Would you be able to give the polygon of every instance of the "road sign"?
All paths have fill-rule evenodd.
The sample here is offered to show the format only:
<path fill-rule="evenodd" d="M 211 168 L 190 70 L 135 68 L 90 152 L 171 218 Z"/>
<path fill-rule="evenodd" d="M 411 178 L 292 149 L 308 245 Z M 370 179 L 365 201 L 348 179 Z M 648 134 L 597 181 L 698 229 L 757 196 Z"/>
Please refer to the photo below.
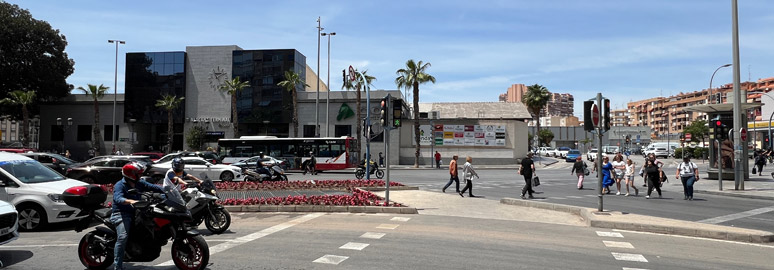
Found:
<path fill-rule="evenodd" d="M 691 139 L 691 133 L 685 133 L 685 139 L 686 141 L 690 141 Z"/>
<path fill-rule="evenodd" d="M 741 140 L 743 141 L 747 141 L 747 132 L 745 128 L 741 128 L 740 131 Z"/>
<path fill-rule="evenodd" d="M 597 105 L 598 104 L 593 104 L 591 108 L 592 114 L 592 122 L 595 127 L 599 127 L 600 118 L 599 109 Z"/>
<path fill-rule="evenodd" d="M 356 79 L 355 69 L 350 64 L 349 69 L 349 76 L 351 81 L 355 81 Z"/>

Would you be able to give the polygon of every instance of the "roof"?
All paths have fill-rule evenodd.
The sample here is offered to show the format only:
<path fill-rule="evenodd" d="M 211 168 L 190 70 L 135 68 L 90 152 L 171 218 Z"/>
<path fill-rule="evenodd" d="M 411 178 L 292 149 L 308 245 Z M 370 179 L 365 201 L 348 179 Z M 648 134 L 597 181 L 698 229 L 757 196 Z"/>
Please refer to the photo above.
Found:
<path fill-rule="evenodd" d="M 461 118 L 482 119 L 508 119 L 525 120 L 533 118 L 524 104 L 520 102 L 441 102 L 437 103 L 419 103 L 419 112 L 439 111 L 439 119 Z"/>

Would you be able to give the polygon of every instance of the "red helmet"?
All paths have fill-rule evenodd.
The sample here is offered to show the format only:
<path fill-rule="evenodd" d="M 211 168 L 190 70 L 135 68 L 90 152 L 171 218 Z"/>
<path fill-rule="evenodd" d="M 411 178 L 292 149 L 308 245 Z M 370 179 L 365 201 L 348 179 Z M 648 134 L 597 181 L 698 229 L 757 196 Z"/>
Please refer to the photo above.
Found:
<path fill-rule="evenodd" d="M 137 162 L 131 162 L 129 163 L 128 163 L 122 167 L 122 173 L 125 178 L 135 181 L 138 181 L 142 175 L 145 169 L 145 166 Z"/>

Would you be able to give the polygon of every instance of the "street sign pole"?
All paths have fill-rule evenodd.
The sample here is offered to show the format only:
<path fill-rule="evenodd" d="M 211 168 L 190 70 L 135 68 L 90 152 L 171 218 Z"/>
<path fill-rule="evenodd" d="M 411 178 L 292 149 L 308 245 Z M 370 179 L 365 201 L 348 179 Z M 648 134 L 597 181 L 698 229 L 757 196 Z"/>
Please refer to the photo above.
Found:
<path fill-rule="evenodd" d="M 597 119 L 595 125 L 599 141 L 599 147 L 597 153 L 597 162 L 598 184 L 598 211 L 603 213 L 603 202 L 602 185 L 603 180 L 602 165 L 602 145 L 603 135 L 602 133 L 604 124 L 603 121 L 603 117 L 598 113 L 600 109 L 597 109 Z M 596 97 L 596 102 L 597 108 L 601 108 L 603 104 L 602 103 L 602 94 L 598 93 Z"/>
<path fill-rule="evenodd" d="M 386 202 L 389 206 L 390 182 L 390 170 L 389 161 L 390 153 L 389 148 L 390 142 L 389 138 L 392 122 L 390 121 L 390 117 L 392 110 L 391 105 L 392 107 L 392 99 L 389 93 L 387 96 L 387 104 L 385 104 L 388 113 L 384 116 L 388 119 L 384 119 L 385 123 L 389 123 L 384 126 L 384 149 L 386 162 L 385 164 L 386 168 L 385 197 Z"/>

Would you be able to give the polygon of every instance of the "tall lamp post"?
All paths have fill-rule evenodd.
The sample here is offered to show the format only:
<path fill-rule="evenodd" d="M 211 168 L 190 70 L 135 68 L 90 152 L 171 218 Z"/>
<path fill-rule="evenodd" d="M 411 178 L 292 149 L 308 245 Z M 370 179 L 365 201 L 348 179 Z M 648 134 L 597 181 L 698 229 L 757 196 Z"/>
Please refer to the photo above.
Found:
<path fill-rule="evenodd" d="M 73 122 L 73 118 L 67 118 L 65 123 L 62 118 L 57 118 L 56 121 L 57 126 L 61 127 L 63 131 L 62 146 L 61 153 L 65 153 L 65 137 L 67 129 L 72 126 Z"/>
<path fill-rule="evenodd" d="M 722 68 L 731 66 L 731 64 L 726 64 L 717 68 L 713 73 L 711 77 L 709 88 L 709 98 L 710 102 L 708 102 L 708 104 L 711 103 L 712 97 L 712 82 L 717 71 Z"/>
<path fill-rule="evenodd" d="M 114 86 L 114 98 L 113 109 L 112 124 L 111 129 L 113 130 L 111 139 L 113 148 L 115 152 L 115 143 L 117 136 L 116 120 L 117 94 L 117 74 L 118 52 L 118 48 L 119 44 L 125 44 L 125 41 L 119 40 L 108 40 L 109 43 L 115 43 L 116 50 L 115 57 L 115 63 Z"/>
<path fill-rule="evenodd" d="M 331 89 L 330 86 L 330 44 L 331 36 L 337 35 L 334 31 L 329 33 L 321 33 L 322 36 L 327 36 L 328 38 L 328 45 L 327 50 L 328 48 L 327 58 L 328 56 L 327 63 L 328 67 L 327 68 L 327 80 L 326 84 L 328 88 L 328 90 L 326 93 L 326 137 L 330 137 L 330 128 L 329 119 L 330 121 L 329 113 L 330 97 L 329 99 Z"/>
<path fill-rule="evenodd" d="M 320 86 L 320 80 L 319 76 L 320 72 L 320 49 L 321 31 L 325 29 L 321 27 L 321 19 L 318 15 L 317 23 L 318 21 L 318 25 L 317 27 L 318 31 L 317 58 L 317 78 L 316 89 L 315 112 L 315 137 L 320 137 L 320 133 L 319 128 L 320 130 L 319 119 L 319 108 Z"/>

